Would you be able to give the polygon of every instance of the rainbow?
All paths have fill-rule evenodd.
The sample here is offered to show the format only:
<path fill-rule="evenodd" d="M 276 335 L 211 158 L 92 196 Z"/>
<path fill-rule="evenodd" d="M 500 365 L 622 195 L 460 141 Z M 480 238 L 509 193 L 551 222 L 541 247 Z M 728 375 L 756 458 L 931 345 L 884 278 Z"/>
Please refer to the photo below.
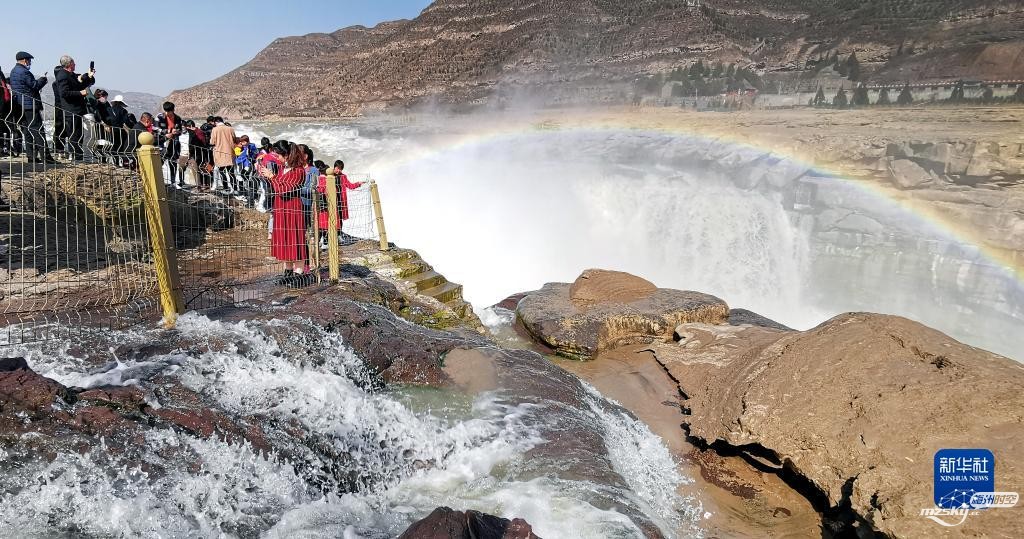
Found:
<path fill-rule="evenodd" d="M 760 153 L 793 163 L 813 171 L 816 177 L 833 179 L 882 203 L 892 205 L 927 228 L 937 236 L 975 252 L 980 260 L 998 269 L 1012 279 L 1020 289 L 1024 292 L 1024 254 L 988 245 L 979 232 L 967 225 L 956 221 L 938 207 L 926 201 L 909 198 L 901 191 L 874 180 L 853 179 L 835 165 L 822 164 L 809 155 L 792 148 L 779 147 L 750 141 L 748 137 L 737 136 L 727 131 L 709 130 L 698 130 L 686 125 L 656 126 L 639 126 L 614 118 L 589 118 L 584 116 L 555 120 L 550 118 L 511 122 L 473 129 L 469 133 L 449 138 L 440 143 L 410 151 L 397 158 L 376 164 L 371 170 L 384 171 L 438 157 L 451 152 L 502 142 L 510 142 L 519 137 L 555 133 L 630 133 L 680 137 L 721 144 Z"/>

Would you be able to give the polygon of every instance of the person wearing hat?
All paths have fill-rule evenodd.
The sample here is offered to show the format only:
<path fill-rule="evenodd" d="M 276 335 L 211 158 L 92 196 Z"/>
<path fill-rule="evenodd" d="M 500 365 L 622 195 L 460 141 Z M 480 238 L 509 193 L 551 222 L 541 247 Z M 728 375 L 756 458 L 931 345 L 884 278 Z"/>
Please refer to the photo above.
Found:
<path fill-rule="evenodd" d="M 17 53 L 16 58 L 17 64 L 12 70 L 10 78 L 10 84 L 13 95 L 13 100 L 23 109 L 18 121 L 22 131 L 29 162 L 55 162 L 46 147 L 42 119 L 43 108 L 39 91 L 48 83 L 45 75 L 37 79 L 30 71 L 33 55 L 23 51 Z"/>
<path fill-rule="evenodd" d="M 127 125 L 129 113 L 127 106 L 122 95 L 116 95 L 111 101 L 111 109 L 110 126 L 112 130 L 111 136 L 115 161 L 123 161 L 122 158 L 127 151 L 127 141 L 126 128 L 130 128 L 134 125 Z"/>

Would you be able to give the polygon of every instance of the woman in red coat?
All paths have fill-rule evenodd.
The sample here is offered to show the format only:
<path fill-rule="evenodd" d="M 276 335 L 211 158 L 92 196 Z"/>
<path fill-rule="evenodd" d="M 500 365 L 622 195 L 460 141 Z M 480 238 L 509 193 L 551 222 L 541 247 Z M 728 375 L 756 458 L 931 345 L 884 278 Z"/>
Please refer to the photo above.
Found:
<path fill-rule="evenodd" d="M 307 260 L 306 232 L 303 214 L 303 205 L 298 193 L 306 178 L 305 166 L 306 154 L 295 144 L 291 144 L 283 168 L 276 173 L 265 167 L 258 172 L 270 181 L 274 193 L 273 212 L 274 224 L 271 237 L 271 255 L 285 263 L 285 273 L 279 284 L 293 284 L 297 282 L 296 273 L 296 263 Z"/>
<path fill-rule="evenodd" d="M 338 231 L 342 230 L 343 221 L 349 219 L 349 209 L 347 195 L 347 190 L 354 190 L 359 188 L 364 184 L 361 182 L 350 182 L 347 177 L 343 172 L 344 168 L 344 163 L 340 160 L 335 160 L 333 174 L 334 174 L 337 187 L 338 203 L 338 212 L 339 214 L 337 223 Z M 326 230 L 328 227 L 328 212 L 325 210 L 320 212 L 319 218 L 320 228 Z M 326 177 L 322 175 L 317 190 L 326 196 Z"/>

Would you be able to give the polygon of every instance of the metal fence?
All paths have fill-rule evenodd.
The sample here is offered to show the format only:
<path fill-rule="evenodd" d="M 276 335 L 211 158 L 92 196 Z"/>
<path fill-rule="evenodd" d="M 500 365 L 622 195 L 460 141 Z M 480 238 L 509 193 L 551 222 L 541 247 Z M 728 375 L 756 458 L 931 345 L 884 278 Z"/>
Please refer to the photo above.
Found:
<path fill-rule="evenodd" d="M 305 257 L 295 263 L 303 277 L 283 281 L 281 262 L 270 253 L 273 228 L 272 189 L 251 168 L 233 167 L 211 170 L 204 163 L 215 157 L 212 148 L 203 156 L 182 156 L 174 138 L 154 128 L 153 137 L 129 126 L 115 126 L 17 93 L 0 115 L 0 345 L 59 338 L 68 325 L 124 326 L 163 317 L 173 318 L 172 311 L 209 309 L 261 298 L 283 286 L 303 286 L 338 278 L 341 264 L 339 249 L 356 244 L 388 248 L 375 185 L 366 174 L 351 174 L 348 190 L 334 174 L 311 177 L 300 206 Z"/>

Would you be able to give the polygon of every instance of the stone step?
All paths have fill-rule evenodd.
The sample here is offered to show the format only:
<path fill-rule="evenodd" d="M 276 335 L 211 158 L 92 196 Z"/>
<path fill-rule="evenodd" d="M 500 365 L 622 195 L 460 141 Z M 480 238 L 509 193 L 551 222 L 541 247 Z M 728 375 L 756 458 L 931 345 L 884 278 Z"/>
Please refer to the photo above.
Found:
<path fill-rule="evenodd" d="M 444 276 L 432 270 L 409 276 L 406 279 L 412 283 L 418 292 L 422 292 L 425 290 L 439 286 L 447 281 Z"/>
<path fill-rule="evenodd" d="M 459 318 L 465 318 L 467 313 L 473 309 L 469 303 L 461 299 L 453 300 L 445 302 L 445 305 L 451 309 Z"/>
<path fill-rule="evenodd" d="M 410 260 L 406 259 L 397 263 L 389 263 L 369 268 L 374 272 L 384 276 L 397 279 L 410 280 L 411 277 L 432 272 L 433 268 L 428 264 L 421 260 Z"/>
<path fill-rule="evenodd" d="M 421 292 L 423 295 L 431 297 L 443 303 L 455 300 L 462 300 L 462 285 L 454 283 L 446 282 L 444 284 L 425 290 Z"/>

